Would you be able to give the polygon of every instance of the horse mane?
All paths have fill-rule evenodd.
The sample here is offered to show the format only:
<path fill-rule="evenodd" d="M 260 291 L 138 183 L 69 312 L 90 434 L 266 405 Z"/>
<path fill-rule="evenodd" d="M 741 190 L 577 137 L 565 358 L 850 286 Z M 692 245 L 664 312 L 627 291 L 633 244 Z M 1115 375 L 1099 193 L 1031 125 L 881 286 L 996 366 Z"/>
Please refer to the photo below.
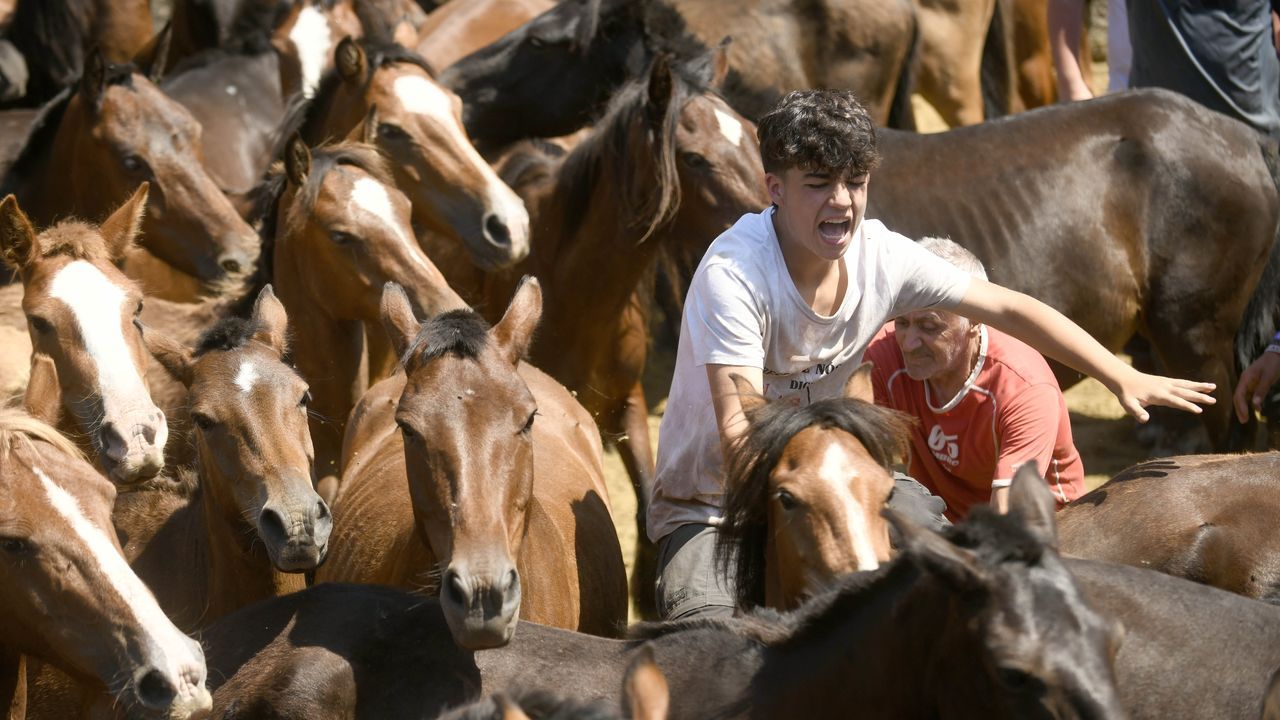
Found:
<path fill-rule="evenodd" d="M 295 206 L 294 211 L 311 212 L 314 208 L 321 185 L 328 172 L 342 166 L 352 167 L 362 170 L 384 185 L 395 187 L 387 160 L 375 146 L 357 142 L 343 142 L 312 149 L 312 159 L 309 172 L 303 187 L 298 190 L 302 201 L 301 208 Z"/>
<path fill-rule="evenodd" d="M 616 92 L 595 128 L 564 160 L 556 183 L 556 194 L 563 202 L 565 224 L 562 237 L 570 237 L 578 232 L 592 203 L 592 195 L 602 186 L 614 192 L 619 213 L 618 232 L 629 234 L 639 231 L 638 243 L 646 240 L 674 217 L 680 206 L 681 194 L 675 154 L 675 133 L 683 107 L 691 97 L 708 90 L 705 80 L 679 70 L 680 66 L 672 65 L 672 94 L 663 118 L 652 118 L 649 114 L 649 73 L 628 82 Z M 620 184 L 614 182 L 614 178 L 633 178 L 636 166 L 651 164 L 655 165 L 656 177 Z M 652 128 L 653 150 L 639 147 L 633 140 L 633 127 Z"/>
<path fill-rule="evenodd" d="M 406 350 L 401 361 L 407 366 L 411 361 L 418 366 L 449 353 L 463 359 L 477 359 L 488 343 L 490 326 L 480 314 L 468 309 L 459 309 L 442 313 L 425 322 L 416 337 Z"/>
<path fill-rule="evenodd" d="M 50 425 L 30 415 L 20 408 L 0 408 L 0 461 L 6 461 L 14 446 L 19 443 L 31 445 L 35 442 L 41 442 L 51 445 L 58 452 L 83 461 L 87 461 L 80 449 L 70 440 Z"/>
<path fill-rule="evenodd" d="M 76 220 L 64 220 L 40 233 L 36 243 L 40 258 L 64 256 L 74 259 L 91 261 L 100 260 L 112 261 L 104 241 L 97 227 L 88 223 Z"/>
<path fill-rule="evenodd" d="M 204 332 L 197 341 L 193 356 L 197 358 L 210 352 L 220 351 L 225 352 L 233 351 L 242 347 L 249 342 L 260 328 L 260 324 L 248 318 L 231 315 L 222 319 L 215 325 Z"/>
<path fill-rule="evenodd" d="M 910 421 L 903 413 L 851 398 L 832 398 L 797 407 L 783 402 L 767 403 L 751 413 L 748 426 L 726 457 L 726 494 L 724 499 L 722 524 L 718 527 L 716 546 L 717 567 L 736 573 L 735 602 L 742 608 L 763 604 L 765 575 L 764 569 L 768 532 L 768 497 L 771 475 L 788 444 L 796 434 L 809 427 L 841 430 L 848 433 L 861 443 L 873 460 L 889 471 L 893 458 L 907 455 Z"/>

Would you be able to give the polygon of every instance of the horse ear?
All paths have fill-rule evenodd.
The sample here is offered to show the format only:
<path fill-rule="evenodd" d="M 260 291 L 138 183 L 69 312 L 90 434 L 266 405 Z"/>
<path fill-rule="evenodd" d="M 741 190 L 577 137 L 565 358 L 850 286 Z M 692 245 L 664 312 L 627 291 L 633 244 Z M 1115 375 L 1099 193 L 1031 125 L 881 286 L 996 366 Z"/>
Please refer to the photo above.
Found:
<path fill-rule="evenodd" d="M 304 185 L 311 166 L 311 153 L 306 143 L 299 134 L 295 133 L 288 142 L 285 153 L 286 174 L 290 182 L 299 187 Z"/>
<path fill-rule="evenodd" d="M 339 74 L 344 82 L 362 82 L 367 72 L 366 68 L 367 60 L 365 53 L 356 40 L 350 36 L 346 36 L 338 45 L 335 51 L 335 64 Z"/>
<path fill-rule="evenodd" d="M 664 675 L 655 662 L 651 645 L 645 643 L 637 652 L 628 665 L 623 684 L 624 704 L 629 709 L 632 720 L 666 720 L 669 704 L 669 687 Z"/>
<path fill-rule="evenodd" d="M 364 119 L 362 141 L 367 144 L 372 145 L 377 144 L 379 117 L 376 103 L 372 103 Z"/>
<path fill-rule="evenodd" d="M 542 307 L 542 294 L 539 281 L 534 276 L 524 276 L 512 300 L 502 318 L 494 327 L 491 332 L 498 346 L 513 365 L 525 356 L 532 339 L 533 333 L 541 317 Z"/>
<path fill-rule="evenodd" d="M 149 183 L 144 181 L 137 188 L 132 196 L 109 216 L 100 226 L 99 231 L 105 241 L 108 252 L 114 260 L 121 259 L 140 233 L 149 192 Z"/>
<path fill-rule="evenodd" d="M 381 302 L 381 317 L 383 325 L 392 342 L 397 358 L 402 358 L 421 329 L 422 325 L 415 316 L 410 301 L 401 286 L 393 282 L 388 282 L 384 286 Z"/>
<path fill-rule="evenodd" d="M 737 373 L 731 373 L 730 378 L 734 385 L 737 392 L 742 410 L 749 422 L 756 411 L 767 404 L 767 399 L 755 389 L 748 379 Z"/>
<path fill-rule="evenodd" d="M 32 354 L 29 378 L 23 401 L 24 410 L 33 417 L 55 427 L 60 420 L 62 404 L 61 390 L 55 363 L 48 355 L 41 353 Z"/>
<path fill-rule="evenodd" d="M 732 43 L 732 36 L 725 36 L 712 52 L 711 61 L 711 77 L 708 85 L 713 88 L 722 88 L 729 70 L 729 48 Z"/>
<path fill-rule="evenodd" d="M 95 112 L 100 106 L 106 80 L 106 64 L 100 49 L 95 46 L 88 51 L 84 60 L 80 89 L 86 96 Z"/>
<path fill-rule="evenodd" d="M 0 254 L 6 264 L 16 270 L 21 270 L 32 257 L 36 239 L 36 234 L 29 219 L 19 206 L 15 196 L 10 193 L 0 203 Z"/>
<path fill-rule="evenodd" d="M 971 553 L 954 545 L 938 533 L 923 527 L 891 508 L 886 507 L 881 512 L 898 534 L 898 546 L 903 556 L 924 572 L 929 573 L 959 593 L 983 592 L 990 587 L 990 580 L 986 571 Z"/>
<path fill-rule="evenodd" d="M 845 398 L 859 400 L 870 403 L 874 403 L 874 394 L 872 382 L 873 362 L 864 362 L 855 369 L 844 385 L 843 395 Z"/>
<path fill-rule="evenodd" d="M 159 83 L 167 70 L 167 62 L 170 50 L 172 34 L 172 23 L 168 22 L 134 57 L 133 62 L 153 83 Z"/>
<path fill-rule="evenodd" d="M 668 57 L 664 54 L 660 54 L 654 60 L 650 68 L 648 87 L 648 117 L 654 127 L 661 127 L 667 113 L 674 89 L 674 80 Z"/>
<path fill-rule="evenodd" d="M 284 307 L 275 295 L 271 284 L 266 284 L 260 292 L 253 309 L 253 321 L 258 328 L 252 338 L 270 347 L 283 357 L 287 351 L 288 318 Z"/>
<path fill-rule="evenodd" d="M 494 695 L 493 701 L 500 713 L 500 720 L 530 720 L 529 717 L 517 703 L 502 693 L 498 693 Z"/>
<path fill-rule="evenodd" d="M 144 325 L 138 324 L 144 346 L 154 359 L 185 387 L 190 388 L 193 380 L 193 360 L 188 349 L 176 341 L 152 330 Z"/>
<path fill-rule="evenodd" d="M 1039 471 L 1035 461 L 1031 460 L 1020 466 L 1012 481 L 1009 498 L 1009 514 L 1018 514 L 1032 535 L 1049 547 L 1057 548 L 1058 543 L 1055 513 L 1056 509 L 1056 501 Z"/>

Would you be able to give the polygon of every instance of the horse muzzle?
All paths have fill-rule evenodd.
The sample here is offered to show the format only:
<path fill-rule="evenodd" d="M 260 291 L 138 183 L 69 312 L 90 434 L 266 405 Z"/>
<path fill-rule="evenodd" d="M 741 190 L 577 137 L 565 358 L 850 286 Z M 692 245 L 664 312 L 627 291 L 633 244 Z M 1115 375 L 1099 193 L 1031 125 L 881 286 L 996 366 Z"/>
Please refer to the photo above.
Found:
<path fill-rule="evenodd" d="M 521 596 L 519 575 L 513 567 L 494 574 L 496 578 L 463 572 L 450 566 L 442 578 L 440 601 L 446 621 L 456 642 L 467 650 L 478 650 L 504 646 L 510 642 L 518 622 Z"/>

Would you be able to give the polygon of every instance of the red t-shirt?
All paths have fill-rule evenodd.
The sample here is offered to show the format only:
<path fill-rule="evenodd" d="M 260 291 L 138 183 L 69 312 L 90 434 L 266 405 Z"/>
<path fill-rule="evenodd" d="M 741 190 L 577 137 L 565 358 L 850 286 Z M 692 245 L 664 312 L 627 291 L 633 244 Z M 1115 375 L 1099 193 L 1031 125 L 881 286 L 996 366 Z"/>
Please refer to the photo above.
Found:
<path fill-rule="evenodd" d="M 1072 439 L 1067 407 L 1058 384 L 1045 359 L 1035 350 L 1011 336 L 984 326 L 977 370 L 954 399 L 932 398 L 926 382 L 914 380 L 907 374 L 891 322 L 878 333 L 865 354 L 865 359 L 874 363 L 873 380 L 876 403 L 907 413 L 920 421 L 912 434 L 911 475 L 946 501 L 952 521 L 964 517 L 972 505 L 990 502 L 993 481 L 1009 481 L 1019 465 L 1035 459 L 1060 506 L 1085 493 L 1082 463 Z"/>

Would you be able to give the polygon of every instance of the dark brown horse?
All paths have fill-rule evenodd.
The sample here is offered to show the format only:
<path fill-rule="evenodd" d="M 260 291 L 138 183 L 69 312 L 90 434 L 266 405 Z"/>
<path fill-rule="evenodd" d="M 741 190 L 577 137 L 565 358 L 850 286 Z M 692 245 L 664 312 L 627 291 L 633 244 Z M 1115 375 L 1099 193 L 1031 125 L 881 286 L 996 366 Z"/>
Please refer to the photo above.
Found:
<path fill-rule="evenodd" d="M 670 685 L 670 718 L 824 717 L 854 709 L 868 717 L 1028 717 L 1105 718 L 1122 716 L 1112 679 L 1111 656 L 1118 642 L 1113 628 L 1085 605 L 1069 573 L 1046 542 L 1052 523 L 1053 502 L 1040 480 L 1041 494 L 1029 501 L 1015 497 L 1016 507 L 1030 501 L 1035 508 L 1014 518 L 977 513 L 947 538 L 895 519 L 904 541 L 900 558 L 880 571 L 849 576 L 790 615 L 762 614 L 724 621 L 702 620 L 649 626 L 638 631 Z M 483 694 L 553 684 L 557 692 L 582 700 L 605 698 L 617 702 L 624 670 L 640 643 L 600 639 L 525 623 L 507 647 L 472 654 L 451 644 L 440 606 L 403 593 L 356 586 L 317 586 L 296 595 L 267 602 L 228 619 L 204 634 L 212 675 L 227 679 L 215 692 L 215 709 L 297 718 L 333 711 L 357 718 L 430 714 Z M 903 673 L 905 668 L 936 668 L 937 672 Z"/>
<path fill-rule="evenodd" d="M 1280 541 L 1275 532 L 1275 519 L 1280 516 L 1280 452 L 1251 455 L 1209 455 L 1174 457 L 1144 462 L 1123 471 L 1107 483 L 1068 505 L 1058 514 L 1062 552 L 1075 556 L 1148 568 L 1280 605 Z"/>
<path fill-rule="evenodd" d="M 206 669 L 200 646 L 177 629 L 163 613 L 151 593 L 127 565 L 111 523 L 111 509 L 116 490 L 55 429 L 16 410 L 0 410 L 0 602 L 5 610 L 0 625 L 0 706 L 8 718 L 26 718 L 25 656 L 51 664 L 112 697 L 130 717 L 201 718 L 211 699 L 204 685 Z"/>
<path fill-rule="evenodd" d="M 114 266 L 140 231 L 148 190 L 144 183 L 132 198 L 96 228 L 80 222 L 64 221 L 38 234 L 12 195 L 0 202 L 0 247 L 6 264 L 16 270 L 22 281 L 21 308 L 35 355 L 46 360 L 32 365 L 32 383 L 46 389 L 47 421 L 56 422 L 90 452 L 104 472 L 117 482 L 127 483 L 156 475 L 163 468 L 168 430 L 165 416 L 150 398 L 146 371 L 148 356 L 135 320 L 141 310 L 142 292 Z"/>
<path fill-rule="evenodd" d="M 852 572 L 872 570 L 890 559 L 890 544 L 882 509 L 894 488 L 890 464 L 908 454 L 909 419 L 895 411 L 873 405 L 870 363 L 858 367 L 845 386 L 843 398 L 824 400 L 799 408 L 788 403 L 769 403 L 739 376 L 733 376 L 749 425 L 727 460 L 723 513 L 716 537 L 721 565 L 732 570 L 737 603 L 742 610 L 763 606 L 790 610 L 824 587 L 815 578 L 836 578 Z M 804 528 L 803 532 L 789 532 L 789 528 Z"/>
<path fill-rule="evenodd" d="M 588 415 L 563 387 L 522 360 L 541 314 L 541 291 L 536 280 L 523 283 L 501 321 L 491 328 L 472 310 L 452 311 L 419 323 L 401 289 L 389 285 L 383 300 L 384 323 L 405 371 L 371 388 L 354 413 L 344 457 L 349 458 L 335 505 L 334 552 L 316 576 L 317 581 L 382 583 L 439 594 L 454 641 L 472 650 L 508 643 L 520 619 L 602 635 L 617 635 L 626 622 L 626 577 L 604 483 L 599 439 Z"/>
<path fill-rule="evenodd" d="M 1070 317 L 1108 348 L 1118 351 L 1135 332 L 1150 340 L 1166 374 L 1216 383 L 1217 404 L 1205 408 L 1202 417 L 1214 447 L 1227 447 L 1232 428 L 1230 395 L 1240 369 L 1262 349 L 1279 323 L 1280 253 L 1274 251 L 1280 212 L 1274 147 L 1246 126 L 1168 91 L 1144 90 L 1030 112 L 977 126 L 928 136 L 882 130 L 879 142 L 884 161 L 872 177 L 867 215 L 910 237 L 949 236 L 982 258 L 993 281 L 1039 298 Z M 1058 377 L 1065 388 L 1080 376 L 1063 370 Z"/>
<path fill-rule="evenodd" d="M 2 182 L 7 191 L 15 194 L 37 223 L 48 224 L 69 214 L 100 216 L 125 199 L 141 181 L 150 181 L 152 198 L 142 226 L 144 248 L 176 270 L 211 284 L 250 272 L 258 256 L 258 237 L 238 214 L 201 164 L 200 127 L 183 107 L 164 95 L 147 76 L 130 66 L 106 65 L 98 53 L 91 53 L 79 85 L 45 106 L 23 151 Z"/>
<path fill-rule="evenodd" d="M 569 387 L 618 446 L 636 492 L 640 537 L 651 489 L 654 464 L 647 417 L 648 408 L 641 383 L 648 347 L 647 307 L 643 301 L 660 255 L 692 237 L 715 237 L 745 212 L 765 204 L 758 149 L 750 124 L 711 89 L 726 70 L 722 53 L 694 65 L 673 65 L 661 57 L 653 63 L 647 75 L 620 88 L 604 117 L 568 155 L 559 157 L 536 148 L 508 159 L 507 172 L 518 173 L 541 161 L 546 179 L 525 191 L 536 222 L 532 253 L 521 270 L 534 272 L 547 290 L 543 322 L 530 353 L 533 362 Z M 492 281 L 487 306 L 493 309 L 510 284 Z M 649 594 L 642 575 L 636 593 Z"/>
<path fill-rule="evenodd" d="M 667 0 L 652 3 L 638 0 L 571 0 L 561 3 L 492 44 L 456 62 L 442 73 L 441 80 L 463 98 L 465 127 L 477 146 L 488 152 L 523 138 L 563 136 L 577 130 L 596 114 L 619 85 L 640 73 L 656 53 L 668 53 L 684 59 L 704 53 L 727 36 L 733 37 L 725 96 L 734 108 L 748 117 L 758 117 L 788 90 L 813 86 L 855 88 L 868 102 L 879 122 L 914 129 L 910 108 L 910 57 L 917 35 L 914 6 L 907 0 L 839 0 L 798 5 L 774 0 L 754 0 L 746 5 Z"/>
<path fill-rule="evenodd" d="M 463 57 L 488 45 L 555 6 L 554 0 L 463 0 L 459 2 L 450 2 L 429 13 L 420 27 L 415 50 L 435 68 L 445 68 Z"/>

